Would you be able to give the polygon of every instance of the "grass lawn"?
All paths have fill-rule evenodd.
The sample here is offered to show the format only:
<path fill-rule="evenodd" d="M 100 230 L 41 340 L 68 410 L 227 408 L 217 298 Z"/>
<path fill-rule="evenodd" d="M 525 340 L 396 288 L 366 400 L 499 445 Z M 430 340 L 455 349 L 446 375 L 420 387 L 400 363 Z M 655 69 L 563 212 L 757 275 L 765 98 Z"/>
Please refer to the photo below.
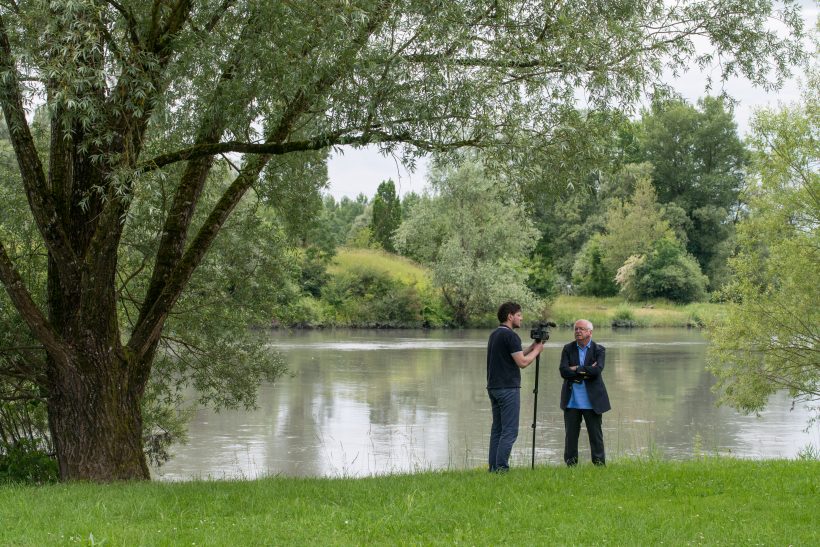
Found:
<path fill-rule="evenodd" d="M 480 470 L 436 472 L 357 479 L 315 479 L 275 478 L 240 482 L 130 483 L 109 485 L 61 484 L 38 487 L 0 486 L 0 545 L 356 545 L 367 544 L 570 545 L 609 544 L 620 545 L 820 545 L 820 461 L 756 461 L 710 458 L 682 462 L 620 460 L 603 469 L 584 464 L 572 470 L 562 467 L 520 468 L 500 477 Z"/>

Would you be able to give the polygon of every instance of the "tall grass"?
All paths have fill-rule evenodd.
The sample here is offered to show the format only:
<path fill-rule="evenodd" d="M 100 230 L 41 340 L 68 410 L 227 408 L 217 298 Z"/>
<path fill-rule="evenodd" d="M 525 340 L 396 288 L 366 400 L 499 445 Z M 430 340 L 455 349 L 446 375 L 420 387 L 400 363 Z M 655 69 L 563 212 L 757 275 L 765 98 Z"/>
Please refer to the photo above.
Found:
<path fill-rule="evenodd" d="M 420 289 L 430 287 L 430 276 L 428 270 L 409 259 L 380 250 L 353 248 L 340 248 L 331 265 L 328 269 L 329 273 L 334 274 L 359 268 L 365 268 L 376 271 L 387 273 L 392 277 L 408 285 L 415 285 Z"/>
<path fill-rule="evenodd" d="M 723 304 L 695 303 L 684 305 L 671 303 L 663 300 L 656 300 L 638 303 L 626 302 L 622 297 L 612 297 L 604 298 L 573 296 L 559 296 L 551 306 L 549 310 L 552 319 L 561 325 L 572 325 L 575 320 L 582 318 L 590 320 L 597 326 L 610 326 L 616 321 L 626 319 L 637 327 L 700 327 L 719 319 L 723 311 Z"/>
<path fill-rule="evenodd" d="M 689 462 L 667 462 L 644 459 L 617 461 L 602 469 L 583 464 L 576 468 L 548 467 L 516 469 L 500 477 L 481 470 L 437 472 L 358 479 L 318 479 L 272 478 L 254 481 L 120 484 L 109 485 L 77 484 L 0 488 L 0 545 L 369 545 L 424 544 L 519 545 L 588 544 L 648 545 L 725 544 L 817 545 L 820 539 L 816 518 L 820 497 L 820 463 L 813 461 L 751 461 L 705 458 Z"/>

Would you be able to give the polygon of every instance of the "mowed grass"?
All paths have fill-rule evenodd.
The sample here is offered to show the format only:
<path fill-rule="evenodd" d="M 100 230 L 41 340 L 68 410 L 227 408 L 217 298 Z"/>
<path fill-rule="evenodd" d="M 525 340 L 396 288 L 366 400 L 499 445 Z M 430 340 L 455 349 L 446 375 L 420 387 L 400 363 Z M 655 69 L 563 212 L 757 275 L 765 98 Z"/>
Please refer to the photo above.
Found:
<path fill-rule="evenodd" d="M 817 517 L 820 503 L 820 461 L 748 461 L 718 458 L 678 462 L 628 460 L 615 462 L 603 469 L 584 464 L 574 469 L 560 467 L 520 468 L 500 477 L 480 470 L 436 472 L 357 479 L 313 479 L 277 478 L 240 482 L 141 483 L 104 485 L 82 484 L 0 488 L 0 545 L 364 545 L 460 544 L 479 545 L 688 545 L 819 545 L 820 535 Z"/>
<path fill-rule="evenodd" d="M 352 270 L 365 269 L 389 274 L 393 278 L 409 285 L 415 285 L 420 288 L 430 287 L 430 274 L 428 270 L 409 259 L 383 251 L 379 250 L 352 248 L 339 248 L 328 270 L 330 274 L 337 274 Z"/>

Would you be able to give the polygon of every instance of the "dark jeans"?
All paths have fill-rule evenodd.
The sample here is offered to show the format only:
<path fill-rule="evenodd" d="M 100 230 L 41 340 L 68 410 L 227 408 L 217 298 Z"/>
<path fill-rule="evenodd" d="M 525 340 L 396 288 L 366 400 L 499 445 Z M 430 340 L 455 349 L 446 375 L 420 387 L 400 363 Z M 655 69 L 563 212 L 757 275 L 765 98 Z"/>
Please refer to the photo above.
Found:
<path fill-rule="evenodd" d="M 582 417 L 585 422 L 590 444 L 592 463 L 598 465 L 605 465 L 605 454 L 602 427 L 602 415 L 596 413 L 592 410 L 585 410 L 568 408 L 564 410 L 565 434 L 565 442 L 564 459 L 567 465 L 575 465 L 578 461 L 578 443 Z"/>
<path fill-rule="evenodd" d="M 489 471 L 493 472 L 509 470 L 509 459 L 512 447 L 518 436 L 520 405 L 520 388 L 495 388 L 487 390 L 491 401 L 493 418 L 491 430 L 489 452 Z"/>

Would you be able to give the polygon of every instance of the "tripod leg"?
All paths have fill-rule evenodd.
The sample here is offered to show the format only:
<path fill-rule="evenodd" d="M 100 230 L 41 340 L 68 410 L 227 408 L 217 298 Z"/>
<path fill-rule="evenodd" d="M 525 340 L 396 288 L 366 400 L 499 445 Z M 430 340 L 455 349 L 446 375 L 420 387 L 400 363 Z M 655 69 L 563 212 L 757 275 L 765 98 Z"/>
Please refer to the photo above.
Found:
<path fill-rule="evenodd" d="M 537 416 L 537 405 L 538 387 L 540 364 L 540 355 L 536 356 L 535 385 L 533 392 L 534 394 L 533 416 L 532 429 L 532 452 L 531 469 L 534 469 L 535 457 L 536 428 Z"/>

